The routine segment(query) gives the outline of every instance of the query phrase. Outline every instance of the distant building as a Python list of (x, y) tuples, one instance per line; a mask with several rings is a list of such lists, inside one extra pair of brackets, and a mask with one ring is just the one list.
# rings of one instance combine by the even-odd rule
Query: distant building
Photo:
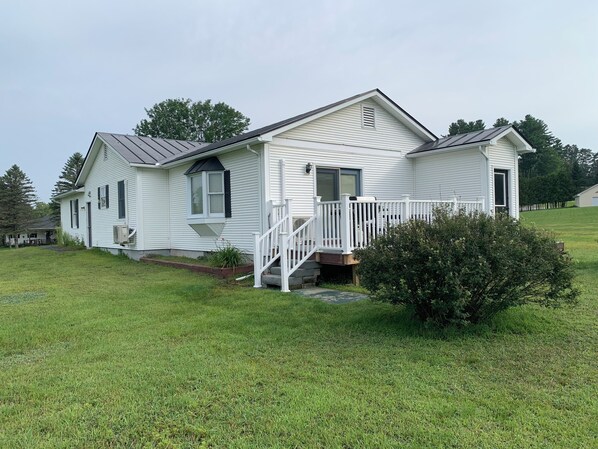
[(583, 191), (575, 196), (575, 203), (576, 207), (583, 207), (598, 206), (598, 184), (597, 184)]

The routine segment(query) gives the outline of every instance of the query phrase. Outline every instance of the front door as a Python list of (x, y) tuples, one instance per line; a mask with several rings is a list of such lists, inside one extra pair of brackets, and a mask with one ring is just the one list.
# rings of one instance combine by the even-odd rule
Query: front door
[(508, 186), (509, 182), (509, 174), (508, 170), (494, 169), (494, 203), (495, 213), (509, 213), (509, 190)]
[(87, 202), (87, 232), (88, 248), (92, 248), (92, 229), (91, 212), (92, 208), (91, 206), (91, 202)]

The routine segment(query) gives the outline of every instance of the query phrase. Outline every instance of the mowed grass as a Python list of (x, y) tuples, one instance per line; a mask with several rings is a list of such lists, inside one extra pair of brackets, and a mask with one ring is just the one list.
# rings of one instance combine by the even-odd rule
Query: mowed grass
[(436, 331), (413, 322), (405, 309), (365, 301), (344, 305), (331, 305), (289, 294), (231, 285), (183, 271), (147, 265), (94, 251), (56, 252), (39, 248), (0, 251), (0, 448), (148, 447), (181, 448), (194, 447), (241, 448), (279, 447), (332, 448), (596, 448), (598, 431), (598, 208), (525, 213), (522, 219), (556, 231), (574, 256), (582, 295), (579, 307), (551, 310), (529, 305), (502, 313), (491, 324), (460, 330)]

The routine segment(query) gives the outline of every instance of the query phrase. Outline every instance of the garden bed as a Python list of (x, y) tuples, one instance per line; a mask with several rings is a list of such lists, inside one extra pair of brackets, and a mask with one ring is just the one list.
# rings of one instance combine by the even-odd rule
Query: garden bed
[(144, 257), (139, 260), (144, 263), (166, 266), (183, 269), (198, 273), (210, 274), (224, 279), (232, 276), (253, 273), (253, 264), (246, 264), (231, 268), (224, 268), (211, 266), (202, 264), (192, 259), (188, 262), (184, 262), (179, 260), (171, 260), (162, 257), (158, 258), (152, 257)]

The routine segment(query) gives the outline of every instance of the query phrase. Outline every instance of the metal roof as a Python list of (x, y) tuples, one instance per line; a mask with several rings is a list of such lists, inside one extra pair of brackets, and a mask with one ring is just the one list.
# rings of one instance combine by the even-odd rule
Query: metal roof
[(418, 121), (377, 88), (369, 91), (359, 94), (350, 97), (322, 107), (290, 118), (275, 123), (258, 129), (254, 130), (217, 142), (208, 145), (183, 155), (176, 156), (164, 161), (166, 163), (173, 162), (204, 153), (233, 144), (238, 143), (258, 137), (289, 125), (303, 120), (339, 106), (375, 92), (381, 96), (413, 121), (418, 126), (434, 137), (437, 137)]
[(432, 142), (425, 143), (410, 152), (409, 154), (413, 154), (443, 149), (460, 146), (478, 144), (488, 142), (508, 129), (513, 127), (510, 125), (500, 127), (449, 136), (444, 137)]
[(154, 165), (167, 159), (175, 157), (191, 152), (197, 151), (208, 145), (207, 143), (199, 142), (139, 136), (98, 132), (97, 136), (121, 155), (128, 163), (147, 164)]
[(201, 159), (195, 162), (183, 175), (187, 175), (197, 173), (204, 171), (224, 171), (225, 169), (217, 157), (210, 157), (206, 159)]

